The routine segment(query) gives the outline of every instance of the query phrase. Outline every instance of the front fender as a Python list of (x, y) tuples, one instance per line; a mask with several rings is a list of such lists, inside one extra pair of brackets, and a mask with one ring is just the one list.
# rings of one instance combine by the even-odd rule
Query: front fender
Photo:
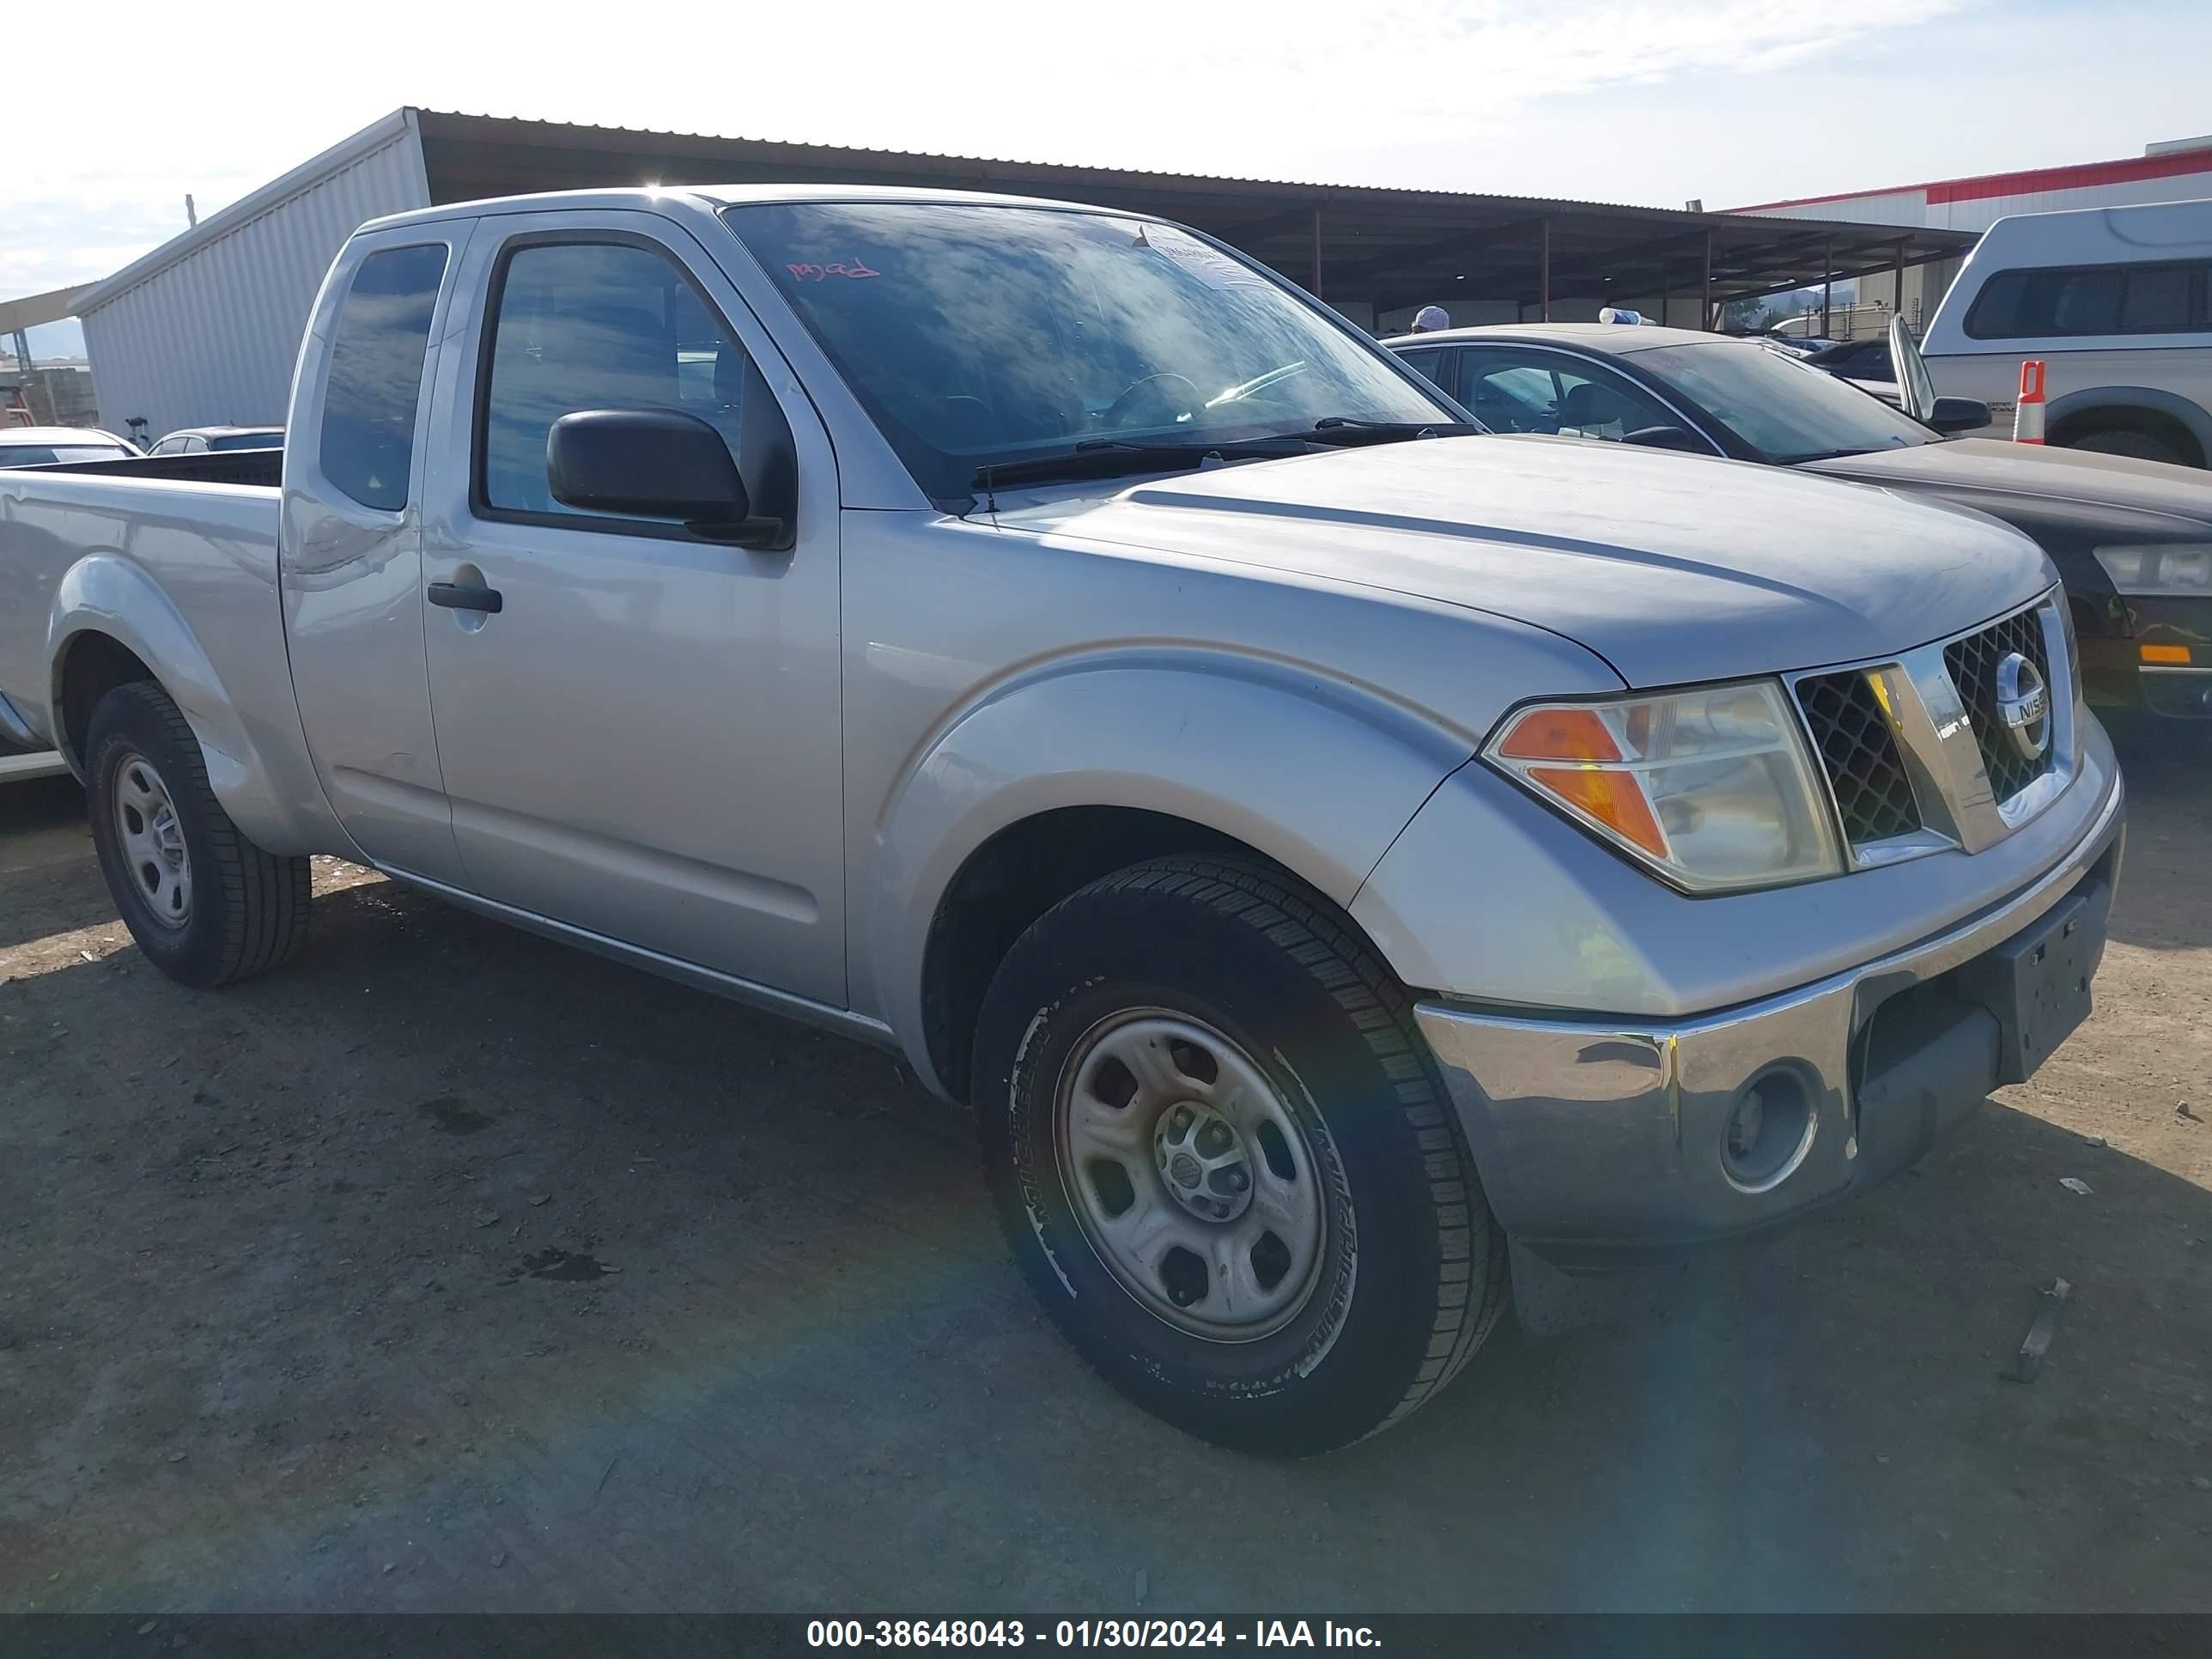
[(928, 738), (882, 805), (866, 909), (875, 1000), (924, 1079), (938, 1084), (922, 1036), (921, 990), (926, 949), (939, 904), (969, 856), (1002, 829), (1044, 812), (1081, 806), (1133, 808), (1176, 817), (1241, 841), (1344, 905), (1439, 781), (1469, 757), (1466, 736), (1371, 693), (1290, 664), (1193, 652), (1164, 651), (1051, 663), (964, 706)]
[(167, 695), (178, 704), (199, 743), (210, 787), (229, 816), (256, 844), (278, 851), (291, 839), (293, 814), (282, 808), (270, 787), (268, 768), (245, 727), (239, 709), (197, 635), (160, 584), (144, 568), (118, 553), (93, 553), (80, 559), (65, 572), (55, 589), (47, 626), (51, 722), (57, 745), (81, 779), (85, 775), (85, 757), (76, 753), (63, 715), (63, 672), (71, 646), (82, 634), (97, 633), (112, 637), (153, 669)]

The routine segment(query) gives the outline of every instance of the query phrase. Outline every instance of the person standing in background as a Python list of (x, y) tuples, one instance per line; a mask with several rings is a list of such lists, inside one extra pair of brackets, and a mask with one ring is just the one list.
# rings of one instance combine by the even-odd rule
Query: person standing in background
[(1448, 313), (1441, 306), (1427, 305), (1419, 310), (1413, 322), (1411, 331), (1417, 334), (1449, 330), (1451, 324)]

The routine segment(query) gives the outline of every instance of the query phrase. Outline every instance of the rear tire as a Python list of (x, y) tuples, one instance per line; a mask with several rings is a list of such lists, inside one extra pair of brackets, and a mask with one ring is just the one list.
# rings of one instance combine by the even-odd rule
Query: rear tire
[(1484, 1340), (1507, 1303), (1506, 1250), (1404, 991), (1327, 902), (1255, 863), (1183, 856), (1141, 864), (1091, 884), (1039, 919), (1012, 947), (988, 989), (977, 1033), (976, 1095), (985, 1169), (1008, 1241), (1033, 1290), (1072, 1344), (1115, 1386), (1147, 1410), (1200, 1437), (1240, 1449), (1301, 1455), (1341, 1448), (1405, 1416), (1439, 1392)]
[(272, 856), (250, 842), (230, 819), (210, 787), (197, 738), (173, 702), (155, 684), (137, 681), (108, 691), (92, 712), (86, 748), (88, 810), (93, 836), (104, 875), (125, 923), (146, 957), (178, 982), (204, 989), (265, 972), (292, 957), (304, 938), (311, 899), (311, 866), (307, 858)]
[(2198, 465), (2197, 459), (2186, 454), (2176, 442), (2158, 434), (2134, 428), (2111, 428), (2088, 433), (2070, 441), (2065, 447), (2087, 452), (2179, 465)]

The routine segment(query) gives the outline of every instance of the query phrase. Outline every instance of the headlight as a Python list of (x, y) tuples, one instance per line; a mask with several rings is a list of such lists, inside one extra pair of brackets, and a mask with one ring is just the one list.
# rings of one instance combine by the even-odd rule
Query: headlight
[(1759, 887), (1837, 874), (1843, 869), (1838, 845), (1809, 754), (1778, 683), (1760, 681), (1593, 702), (1553, 703), (1522, 708), (1508, 716), (1485, 746), (1485, 757), (1542, 799), (1677, 885), (1699, 893)]
[(2102, 546), (2094, 550), (2094, 556), (2121, 594), (2139, 597), (2212, 597), (2212, 543)]

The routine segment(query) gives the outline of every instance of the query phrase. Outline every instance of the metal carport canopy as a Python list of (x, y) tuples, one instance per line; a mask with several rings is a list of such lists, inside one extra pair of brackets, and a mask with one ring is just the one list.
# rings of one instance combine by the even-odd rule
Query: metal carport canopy
[(670, 133), (423, 111), (416, 111), (429, 195), (435, 204), (530, 191), (641, 184), (816, 183), (984, 189), (1118, 207), (1174, 219), (1214, 234), (1334, 302), (1365, 302), (1379, 313), (1429, 301), (1508, 301), (1540, 310), (1547, 299), (1702, 295), (1714, 303), (1960, 257), (1975, 242), (1971, 232), (1751, 216), (1511, 196), (1183, 175)]

